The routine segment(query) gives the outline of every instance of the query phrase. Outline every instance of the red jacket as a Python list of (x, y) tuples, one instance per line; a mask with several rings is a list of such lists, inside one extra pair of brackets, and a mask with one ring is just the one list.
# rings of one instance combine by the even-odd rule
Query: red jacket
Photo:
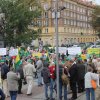
[(50, 78), (55, 79), (55, 74), (54, 76), (55, 70), (55, 66), (49, 66), (50, 74)]

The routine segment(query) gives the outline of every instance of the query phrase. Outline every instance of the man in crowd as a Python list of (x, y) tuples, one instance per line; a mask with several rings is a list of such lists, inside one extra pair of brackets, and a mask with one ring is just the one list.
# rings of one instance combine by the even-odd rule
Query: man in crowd
[(85, 71), (85, 65), (83, 64), (81, 59), (78, 59), (77, 65), (78, 75), (78, 93), (84, 92), (85, 87), (84, 89), (84, 83)]
[(69, 68), (70, 80), (70, 84), (72, 92), (72, 98), (69, 100), (73, 100), (77, 99), (77, 88), (76, 84), (77, 86), (77, 81), (78, 75), (77, 66), (74, 62), (74, 60), (70, 60), (70, 66), (72, 67)]
[(41, 72), (43, 68), (43, 64), (42, 59), (41, 57), (37, 62), (36, 64), (37, 66), (36, 70), (37, 70), (38, 82), (38, 86), (44, 85), (42, 83), (42, 79)]
[(10, 96), (9, 95), (7, 82), (7, 73), (9, 72), (9, 68), (7, 64), (6, 64), (4, 60), (2, 60), (1, 63), (1, 77), (2, 81), (3, 89), (5, 96), (6, 97)]
[(33, 82), (34, 72), (36, 72), (35, 66), (25, 61), (23, 61), (24, 69), (23, 67), (24, 74), (24, 78), (25, 76), (28, 86), (27, 95), (32, 95)]

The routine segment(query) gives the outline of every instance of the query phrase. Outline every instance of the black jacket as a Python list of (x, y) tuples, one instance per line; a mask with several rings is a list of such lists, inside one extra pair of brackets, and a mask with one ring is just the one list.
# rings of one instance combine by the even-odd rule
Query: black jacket
[(84, 79), (85, 73), (85, 65), (83, 64), (77, 64), (78, 77), (78, 80), (80, 80)]
[(20, 79), (24, 79), (24, 74), (23, 69), (21, 64), (20, 66), (17, 70), (17, 73), (21, 74), (20, 75)]
[(41, 75), (43, 78), (44, 83), (47, 84), (45, 83), (50, 83), (50, 72), (48, 68), (49, 67), (44, 67), (42, 71), (41, 70)]
[(77, 82), (78, 75), (77, 66), (78, 65), (74, 64), (70, 67), (69, 71), (70, 77), (70, 81), (73, 82)]
[(7, 64), (3, 63), (5, 64), (2, 64), (1, 69), (1, 79), (4, 79), (2, 80), (7, 79), (7, 73), (9, 72), (9, 68)]

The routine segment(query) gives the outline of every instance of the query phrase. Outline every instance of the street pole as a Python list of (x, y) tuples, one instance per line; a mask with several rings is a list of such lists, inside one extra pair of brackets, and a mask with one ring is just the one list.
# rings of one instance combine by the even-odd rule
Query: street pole
[(56, 69), (57, 83), (57, 100), (59, 100), (59, 65), (58, 56), (59, 52), (58, 47), (59, 42), (58, 35), (58, 0), (56, 0), (55, 4), (56, 2), (55, 15), (55, 27), (56, 33), (55, 31), (56, 41)]

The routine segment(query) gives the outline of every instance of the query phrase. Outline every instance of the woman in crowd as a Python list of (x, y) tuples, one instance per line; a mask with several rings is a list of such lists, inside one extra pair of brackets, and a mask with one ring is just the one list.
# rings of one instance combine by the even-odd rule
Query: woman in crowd
[[(99, 77), (98, 74), (95, 73), (93, 73), (92, 65), (90, 63), (88, 68), (88, 72), (85, 74), (85, 89), (86, 89), (86, 100), (95, 100), (95, 89), (92, 87), (92, 83), (91, 82), (92, 80), (95, 80), (98, 86), (99, 85)], [(90, 96), (91, 95), (91, 97)], [(90, 99), (91, 98), (91, 99)]]
[(7, 74), (7, 79), (8, 87), (10, 94), (11, 100), (16, 100), (17, 96), (18, 88), (18, 80), (20, 77), (19, 73), (18, 75), (14, 72), (14, 68), (12, 67), (11, 67), (9, 72)]

